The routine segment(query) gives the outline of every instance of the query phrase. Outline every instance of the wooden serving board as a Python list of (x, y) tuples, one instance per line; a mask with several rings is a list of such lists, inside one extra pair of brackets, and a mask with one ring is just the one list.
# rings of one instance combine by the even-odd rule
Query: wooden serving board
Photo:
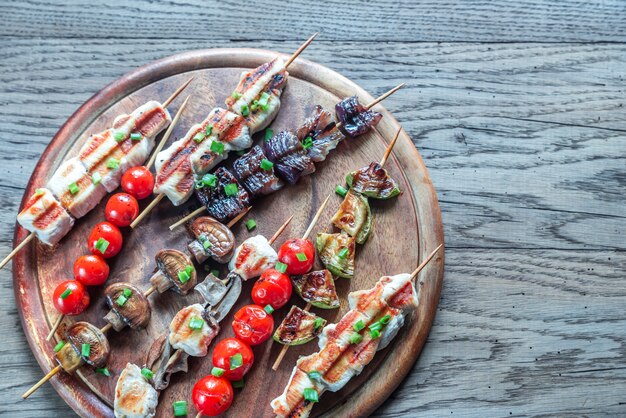
[[(220, 106), (236, 85), (242, 70), (255, 67), (275, 57), (275, 52), (247, 49), (216, 49), (189, 52), (170, 57), (142, 67), (109, 85), (84, 104), (62, 127), (43, 154), (29, 182), (24, 200), (45, 182), (64, 159), (75, 154), (85, 138), (108, 127), (118, 114), (129, 112), (147, 100), (163, 100), (192, 75), (196, 77), (186, 91), (169, 107), (173, 116), (187, 94), (192, 97), (170, 140), (180, 138), (192, 124), (203, 119), (212, 108)], [(352, 291), (371, 287), (381, 275), (411, 272), (427, 254), (443, 241), (442, 223), (436, 194), (423, 162), (408, 136), (403, 132), (386, 167), (405, 192), (398, 198), (388, 201), (371, 201), (375, 227), (368, 241), (357, 249), (356, 274), (352, 280), (338, 279), (336, 284), (342, 303), (340, 309), (329, 311), (314, 309), (316, 313), (335, 323), (347, 309), (346, 295)], [(318, 206), (348, 172), (380, 159), (400, 124), (381, 105), (377, 105), (384, 117), (373, 133), (342, 142), (317, 169), (313, 175), (302, 178), (298, 184), (254, 202), (252, 211), (233, 230), (239, 243), (255, 233), (269, 237), (292, 214), (295, 219), (275, 244), (276, 248), (289, 237), (302, 235)], [(420, 307), (389, 347), (379, 353), (359, 377), (354, 379), (340, 392), (324, 394), (313, 415), (362, 416), (369, 414), (389, 396), (410, 370), (420, 353), (434, 318), (443, 279), (443, 255), (442, 251), (419, 276)], [(24, 330), (34, 355), (45, 373), (54, 367), (53, 342), (46, 342), (45, 337), (58, 315), (51, 302), (52, 291), (59, 282), (71, 278), (74, 259), (88, 252), (86, 240), (91, 228), (104, 219), (104, 200), (96, 209), (77, 222), (73, 230), (53, 249), (34, 241), (13, 259), (14, 287)], [(174, 314), (182, 307), (200, 299), (193, 293), (185, 297), (169, 292), (149, 297), (153, 307), (151, 322), (146, 330), (110, 331), (108, 335), (112, 348), (108, 366), (112, 376), (106, 377), (85, 366), (74, 376), (59, 372), (50, 382), (76, 412), (83, 416), (113, 416), (112, 407), (117, 377), (128, 361), (142, 365), (154, 340), (165, 332)], [(108, 282), (129, 281), (144, 289), (149, 287), (148, 279), (155, 268), (154, 253), (163, 248), (185, 249), (191, 238), (183, 227), (170, 233), (168, 226), (199, 205), (193, 197), (184, 207), (175, 208), (165, 199), (136, 230), (124, 229), (124, 247), (120, 255), (110, 261), (111, 274)], [(284, 92), (281, 112), (270, 127), (275, 131), (298, 128), (317, 103), (330, 110), (342, 97), (357, 94), (363, 103), (370, 103), (374, 97), (332, 70), (299, 58), (289, 69), (290, 77)], [(316, 342), (291, 348), (277, 372), (272, 372), (271, 366), (282, 346), (270, 341), (254, 348), (255, 362), (243, 390), (237, 390), (233, 404), (227, 415), (233, 417), (272, 417), (269, 401), (282, 392), (297, 358), (317, 350)], [(205, 358), (191, 358), (189, 372), (175, 374), (168, 389), (161, 393), (158, 416), (171, 416), (173, 401), (188, 400), (190, 417), (196, 414), (191, 402), (191, 389), (197, 380), (211, 372), (210, 355)], [(103, 287), (90, 288), (92, 304), (85, 313), (65, 321), (84, 320), (102, 327), (107, 309), (102, 297)], [(240, 300), (222, 324), (222, 330), (209, 350), (221, 339), (234, 335), (230, 326), (233, 313), (250, 301), (251, 281), (245, 283)], [(314, 231), (332, 231), (330, 219), (342, 200), (335, 194)], [(243, 225), (246, 218), (254, 218), (259, 226), (250, 234)], [(18, 225), (15, 234), (16, 245), (29, 234)], [(282, 320), (290, 305), (274, 315), (277, 324)], [(291, 304), (306, 305), (294, 292)]]

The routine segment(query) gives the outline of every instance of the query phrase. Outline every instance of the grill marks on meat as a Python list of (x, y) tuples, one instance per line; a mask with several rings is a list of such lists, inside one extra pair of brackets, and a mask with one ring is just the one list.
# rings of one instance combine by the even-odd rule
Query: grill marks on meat
[(150, 418), (155, 416), (158, 402), (158, 393), (150, 384), (142, 374), (140, 368), (134, 364), (128, 363), (120, 375), (115, 388), (114, 411), (115, 418)]
[(297, 137), (292, 133), (284, 130), (264, 143), (264, 152), (268, 159), (273, 162), (275, 171), (288, 183), (292, 185), (296, 183), (301, 176), (310, 174), (315, 171), (315, 166)]
[[(217, 182), (215, 187), (208, 186), (196, 190), (197, 197), (206, 208), (209, 215), (223, 222), (233, 218), (246, 209), (250, 203), (250, 199), (247, 191), (238, 182), (231, 172), (224, 167), (220, 167), (214, 174), (217, 178)], [(226, 194), (225, 187), (233, 184), (237, 186), (237, 193), (230, 196)]]
[(351, 96), (353, 97), (346, 98), (337, 104), (335, 108), (338, 120), (341, 124), (341, 128), (346, 135), (354, 138), (355, 137), (366, 133), (373, 127), (377, 125), (382, 116), (380, 113), (370, 110), (366, 110), (364, 106), (359, 103), (357, 96)]
[[(208, 346), (219, 331), (219, 325), (210, 315), (206, 315), (202, 304), (195, 304), (183, 308), (178, 312), (171, 322), (170, 327), (169, 342), (174, 349), (181, 349), (190, 356), (203, 357), (207, 355), (208, 351)], [(189, 323), (194, 318), (204, 319), (204, 322), (201, 329), (194, 329), (190, 328)]]
[(262, 235), (258, 235), (247, 239), (239, 246), (235, 250), (235, 252), (229, 263), (229, 270), (233, 273), (239, 275), (244, 281), (261, 275), (266, 270), (275, 266), (278, 260), (278, 256), (276, 252), (271, 246), (266, 238)]
[(268, 170), (263, 169), (261, 166), (263, 160), (267, 158), (261, 147), (257, 145), (248, 152), (236, 160), (233, 165), (233, 170), (236, 176), (253, 198), (254, 197), (270, 194), (284, 187), (284, 182), (275, 175), (273, 167)]
[(54, 197), (50, 190), (43, 188), (36, 191), (29, 199), (26, 203), (23, 209), (17, 216), (17, 220), (21, 226), (33, 233), (43, 242), (50, 245), (55, 244), (70, 231), (75, 221), (62, 206), (60, 202)]
[(336, 148), (339, 142), (344, 139), (344, 136), (337, 127), (333, 117), (331, 113), (325, 110), (321, 106), (317, 105), (314, 109), (313, 113), (297, 131), (296, 135), (299, 141), (303, 143), (309, 136), (312, 140), (312, 145), (307, 151), (309, 158), (314, 162), (319, 162), (324, 161), (329, 152)]

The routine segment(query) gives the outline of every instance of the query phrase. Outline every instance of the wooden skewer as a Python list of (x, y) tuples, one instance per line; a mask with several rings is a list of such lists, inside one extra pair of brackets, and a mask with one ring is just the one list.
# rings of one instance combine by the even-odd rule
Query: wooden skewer
[(202, 417), (202, 413), (200, 412), (199, 411), (195, 417), (196, 418), (201, 418)]
[[(397, 91), (405, 85), (405, 83), (402, 83), (397, 86), (393, 88), (377, 98), (365, 107), (365, 110), (368, 110), (388, 97)], [(339, 129), (342, 125), (341, 123), (337, 123), (336, 126)]]
[(402, 130), (401, 126), (396, 133), (396, 135), (388, 146), (383, 157), (379, 163), (381, 167), (383, 167), (392, 151), (392, 150), (396, 143)]
[(54, 368), (48, 373), (38, 382), (32, 387), (28, 390), (22, 395), (22, 399), (26, 399), (40, 387), (49, 380), (56, 374), (61, 370), (61, 366), (59, 365)]
[(163, 147), (169, 138), (187, 104), (189, 99), (192, 96), (187, 96), (186, 98), (177, 112), (165, 133), (155, 149), (147, 164), (145, 166), (148, 170), (155, 163), (156, 157)]
[(0, 269), (2, 269), (19, 251), (31, 241), (35, 238), (35, 234), (36, 233), (32, 232), (5, 257), (0, 264)]
[(52, 328), (46, 338), (46, 341), (50, 341), (63, 320), (65, 315), (63, 314), (61, 314), (57, 319), (54, 324)]
[(151, 211), (165, 196), (164, 194), (158, 194), (154, 200), (150, 202), (150, 203), (138, 216), (131, 224), (130, 227), (134, 229)]
[(293, 214), (291, 217), (286, 220), (283, 224), (274, 234), (268, 241), (268, 242), (271, 246), (282, 233), (292, 220), (293, 218)]
[(433, 251), (432, 251), (426, 259), (411, 273), (411, 280), (415, 279), (419, 273), (429, 262), (443, 246), (443, 244), (441, 244)]
[(298, 48), (285, 64), (285, 68), (287, 68), (309, 45), (314, 39), (318, 34), (318, 32), (315, 32), (309, 39)]
[(191, 77), (191, 78), (177, 89), (162, 105), (165, 108), (169, 106), (183, 90), (185, 90), (188, 85), (192, 82), (195, 77)]

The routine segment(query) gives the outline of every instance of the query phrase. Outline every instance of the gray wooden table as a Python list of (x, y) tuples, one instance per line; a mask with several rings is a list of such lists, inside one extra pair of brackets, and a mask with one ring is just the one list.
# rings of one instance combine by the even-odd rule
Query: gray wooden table
[[(39, 156), (61, 124), (78, 106), (106, 84), (139, 65), (184, 50), (225, 46), (258, 47), (290, 52), (315, 30), (321, 35), (303, 56), (335, 69), (376, 95), (403, 81), (408, 86), (385, 103), (412, 136), (430, 170), (440, 200), (446, 235), (446, 275), (438, 315), (422, 356), (398, 391), (377, 411), (376, 416), (508, 416), (553, 415), (626, 416), (626, 107), (626, 4), (622, 1), (557, 1), (531, 0), (383, 2), (312, 1), (300, 2), (269, 0), (257, 5), (235, 1), (209, 2), (200, 0), (66, 1), (0, 0), (0, 28), (0, 255), (9, 253), (16, 214), (24, 188)], [(48, 384), (26, 402), (19, 395), (42, 375), (31, 355), (19, 323), (12, 287), (10, 267), (0, 271), (0, 415), (13, 417), (74, 416)]]

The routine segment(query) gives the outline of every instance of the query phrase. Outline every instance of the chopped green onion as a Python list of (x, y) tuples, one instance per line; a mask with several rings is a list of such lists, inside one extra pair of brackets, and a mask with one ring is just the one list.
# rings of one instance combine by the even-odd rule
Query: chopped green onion
[(54, 350), (55, 353), (59, 352), (64, 346), (65, 346), (66, 342), (62, 340), (55, 345)]
[(184, 284), (185, 283), (191, 279), (190, 274), (184, 270), (179, 272), (178, 273), (178, 277), (180, 282)]
[(203, 243), (202, 241), (202, 245), (205, 250), (208, 250), (211, 246), (212, 245), (210, 241), (207, 238)]
[(119, 131), (114, 134), (114, 139), (118, 142), (120, 142), (124, 140), (125, 138), (125, 133), (120, 131)]
[(193, 316), (195, 317), (192, 317), (188, 325), (190, 329), (197, 330), (202, 329), (203, 326), (205, 321), (203, 319)]
[(242, 96), (241, 94), (235, 91), (231, 94), (231, 97), (237, 100), (241, 98)]
[(147, 380), (148, 378), (148, 380), (153, 378), (154, 374), (151, 369), (146, 368), (142, 368), (141, 373)]
[(251, 231), (256, 228), (257, 224), (255, 220), (253, 219), (249, 219), (245, 224), (248, 231)]
[(303, 262), (308, 260), (308, 258), (305, 253), (301, 252), (300, 253), (296, 253), (296, 257), (299, 261)]
[(252, 104), (251, 104), (250, 108), (253, 112), (257, 111), (260, 106), (258, 101), (257, 100), (253, 100)]
[(217, 178), (215, 175), (208, 173), (202, 176), (202, 183), (205, 185), (210, 187), (214, 187), (215, 186), (217, 182)]
[(205, 129), (205, 133), (207, 137), (208, 136), (212, 134), (213, 126), (210, 124), (208, 124)]
[(185, 401), (175, 401), (173, 404), (174, 417), (187, 416), (187, 402)]
[(241, 111), (241, 115), (245, 117), (246, 116), (248, 116), (250, 112), (249, 108), (247, 104), (243, 104), (240, 109)]
[(374, 322), (376, 323), (370, 324), (368, 328), (373, 331), (379, 331), (383, 328), (383, 324), (379, 322)]
[(225, 146), (223, 143), (216, 141), (212, 141), (210, 148), (211, 151), (215, 153), (220, 155), (224, 153)]
[(238, 188), (237, 184), (232, 183), (225, 186), (224, 187), (224, 192), (226, 196), (236, 196), (238, 193)]
[(89, 357), (90, 355), (91, 348), (90, 344), (86, 343), (83, 343), (81, 347), (81, 355), (84, 357)]
[(107, 367), (104, 367), (100, 368), (96, 368), (96, 373), (98, 373), (108, 377), (110, 376), (110, 373)]
[(130, 298), (132, 295), (132, 290), (128, 288), (124, 288), (123, 293), (124, 296), (128, 298)]
[(354, 331), (358, 332), (365, 328), (365, 325), (362, 320), (358, 320), (353, 326)]
[(44, 189), (40, 188), (37, 188), (35, 191), (35, 195), (38, 196), (42, 195), (43, 193), (44, 195)]
[(92, 176), (91, 175), (92, 182), (94, 185), (98, 185), (101, 182), (102, 178), (99, 172), (94, 172)]
[(342, 249), (341, 249), (338, 254), (338, 257), (341, 259), (345, 259), (349, 253), (349, 249), (347, 247)]
[(261, 162), (260, 166), (262, 170), (268, 171), (272, 170), (274, 164), (269, 160), (265, 158), (261, 161)]
[(133, 141), (138, 141), (142, 139), (142, 137), (141, 133), (135, 132), (130, 134), (130, 139)]
[(274, 312), (274, 308), (269, 304), (268, 304), (264, 307), (264, 311), (269, 314), (273, 313)]
[(193, 138), (193, 139), (196, 143), (200, 143), (204, 140), (205, 136), (205, 134), (201, 131), (202, 132), (198, 132)]
[(309, 402), (319, 402), (319, 399), (318, 394), (316, 390), (312, 388), (305, 388), (303, 392), (304, 399)]
[(287, 268), (287, 265), (281, 262), (277, 262), (275, 265), (275, 269), (280, 272), (283, 273), (285, 273)]
[(106, 251), (110, 243), (105, 239), (101, 237), (100, 237), (94, 245), (94, 249), (98, 250), (100, 253), (104, 254)]
[(389, 315), (385, 315), (378, 321), (382, 324), (385, 325), (389, 323), (391, 319), (391, 316)]
[(221, 377), (225, 372), (225, 370), (221, 368), (217, 367), (213, 367), (211, 371), (211, 374), (216, 377)]
[(360, 343), (363, 339), (362, 335), (359, 334), (355, 332), (350, 337), (350, 343), (352, 344), (356, 344)]
[(315, 331), (324, 325), (324, 319), (322, 318), (316, 318), (314, 324), (314, 325)]
[(321, 373), (315, 370), (311, 370), (313, 371), (307, 372), (308, 376), (311, 380), (320, 381), (322, 376)]
[(265, 130), (264, 137), (264, 142), (266, 142), (273, 137), (273, 130), (268, 128), (268, 129)]
[(370, 330), (370, 336), (372, 339), (376, 339), (380, 337), (380, 331), (378, 330)]
[(219, 278), (220, 272), (219, 270), (215, 269), (214, 269), (210, 271), (210, 275), (211, 273), (214, 277)]
[(268, 104), (270, 96), (267, 92), (263, 92), (258, 102), (258, 106), (259, 105), (264, 109), (262, 110), (267, 111), (269, 108), (269, 104)]
[(242, 379), (237, 381), (233, 381), (232, 384), (233, 388), (243, 388), (245, 383), (243, 377)]
[(68, 288), (68, 289), (65, 290), (60, 296), (61, 299), (65, 299), (72, 294), (72, 290)]
[(335, 193), (343, 197), (345, 197), (348, 191), (347, 189), (340, 185), (337, 185), (335, 189)]
[(195, 188), (197, 189), (201, 189), (204, 188), (204, 183), (201, 181), (197, 181), (195, 184)]
[(77, 194), (80, 190), (80, 189), (77, 184), (77, 183), (73, 182), (75, 183), (71, 183), (68, 188), (72, 195), (73, 195)]
[(230, 370), (233, 370), (238, 368), (242, 366), (243, 364), (243, 358), (241, 353), (238, 353), (230, 357), (229, 361), (230, 365)]
[(120, 161), (114, 158), (110, 158), (107, 162), (106, 166), (110, 169), (116, 169), (119, 167)]
[(309, 136), (308, 135), (302, 143), (303, 148), (306, 149), (311, 148), (313, 145), (313, 141), (312, 137)]
[(128, 301), (128, 297), (122, 294), (117, 298), (116, 302), (120, 307), (124, 306), (127, 301)]
[(187, 272), (191, 277), (191, 275), (195, 270), (195, 268), (191, 265), (187, 265), (185, 268), (185, 272)]

